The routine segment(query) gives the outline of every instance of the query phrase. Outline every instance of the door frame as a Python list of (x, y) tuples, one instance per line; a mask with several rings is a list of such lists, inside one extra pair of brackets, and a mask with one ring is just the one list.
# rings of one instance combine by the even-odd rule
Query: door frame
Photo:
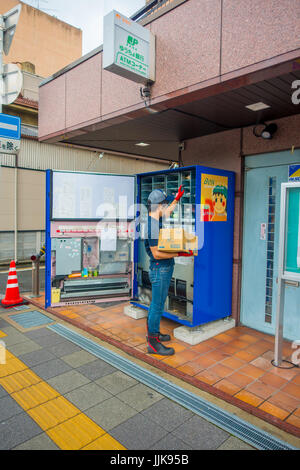
[[(277, 151), (268, 153), (264, 153), (252, 155), (243, 155), (242, 178), (243, 185), (242, 190), (243, 191), (241, 205), (240, 234), (240, 251), (241, 255), (240, 274), (239, 299), (239, 309), (238, 324), (242, 325), (241, 319), (242, 315), (243, 289), (243, 265), (244, 259), (243, 252), (244, 248), (245, 232), (246, 202), (247, 171), (254, 169), (272, 167), (284, 166), (288, 168), (289, 165), (298, 164), (300, 163), (300, 148), (297, 149)], [(271, 336), (275, 336), (275, 333), (270, 331)], [(253, 327), (248, 327), (254, 329)]]

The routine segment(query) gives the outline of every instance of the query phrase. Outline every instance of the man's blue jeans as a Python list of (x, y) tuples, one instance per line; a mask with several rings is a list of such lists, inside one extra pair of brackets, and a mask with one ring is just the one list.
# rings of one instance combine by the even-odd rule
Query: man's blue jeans
[(173, 273), (174, 268), (174, 264), (169, 265), (165, 266), (160, 266), (155, 264), (152, 266), (150, 266), (149, 272), (149, 276), (152, 286), (152, 299), (151, 304), (149, 308), (147, 324), (148, 326), (148, 333), (152, 335), (160, 332), (160, 321), (164, 310), (164, 306), (168, 293), (171, 280)]

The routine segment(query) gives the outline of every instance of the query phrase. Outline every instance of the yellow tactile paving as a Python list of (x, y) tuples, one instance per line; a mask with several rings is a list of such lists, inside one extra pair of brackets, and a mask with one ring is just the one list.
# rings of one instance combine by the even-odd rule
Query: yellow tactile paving
[(22, 370), (23, 371), (10, 375), (6, 377), (0, 378), (0, 385), (9, 393), (13, 393), (21, 390), (30, 386), (38, 383), (42, 381), (42, 379), (29, 369)]
[(26, 365), (7, 350), (6, 351), (6, 364), (0, 364), (0, 384), (19, 404), (62, 450), (76, 450), (85, 447), (87, 451), (89, 445), (91, 449), (106, 450), (113, 449), (126, 450), (122, 445), (108, 434), (99, 426), (55, 390), (32, 371)]
[(81, 413), (79, 409), (74, 406), (63, 397), (59, 396), (58, 398), (54, 399), (32, 409), (27, 412), (41, 428), (45, 431), (56, 426)]
[(82, 413), (47, 431), (46, 432), (51, 439), (63, 450), (77, 450), (81, 449), (105, 434), (106, 432), (85, 415)]
[(5, 377), (20, 371), (23, 370), (27, 369), (28, 367), (18, 359), (16, 358), (8, 358), (8, 353), (6, 350), (6, 364), (0, 364), (0, 377)]
[(0, 330), (0, 338), (7, 336), (4, 332)]
[(12, 398), (14, 398), (25, 411), (26, 411), (59, 396), (60, 394), (46, 383), (45, 382), (41, 382), (37, 384), (29, 387), (28, 387), (17, 392), (11, 394)]
[(82, 450), (125, 450), (127, 449), (123, 446), (111, 436), (108, 434), (104, 434), (104, 435), (82, 448)]
[(17, 358), (13, 355), (6, 349), (6, 361), (8, 361), (12, 359), (16, 359)]

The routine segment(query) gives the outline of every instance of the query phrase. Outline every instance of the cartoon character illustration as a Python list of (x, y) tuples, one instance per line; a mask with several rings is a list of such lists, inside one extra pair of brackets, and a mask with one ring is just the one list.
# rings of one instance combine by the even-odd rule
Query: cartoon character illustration
[(226, 221), (227, 219), (227, 187), (222, 185), (218, 185), (214, 187), (212, 197), (214, 210), (214, 214), (211, 220), (214, 221)]

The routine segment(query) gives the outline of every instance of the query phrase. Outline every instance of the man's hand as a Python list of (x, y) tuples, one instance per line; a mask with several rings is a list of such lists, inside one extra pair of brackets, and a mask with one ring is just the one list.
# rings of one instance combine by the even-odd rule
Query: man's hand
[(192, 250), (189, 250), (189, 252), (178, 252), (178, 256), (190, 257), (195, 255), (194, 254)]
[(183, 195), (184, 194), (184, 190), (182, 188), (182, 184), (179, 188), (175, 198), (176, 201), (179, 201)]

